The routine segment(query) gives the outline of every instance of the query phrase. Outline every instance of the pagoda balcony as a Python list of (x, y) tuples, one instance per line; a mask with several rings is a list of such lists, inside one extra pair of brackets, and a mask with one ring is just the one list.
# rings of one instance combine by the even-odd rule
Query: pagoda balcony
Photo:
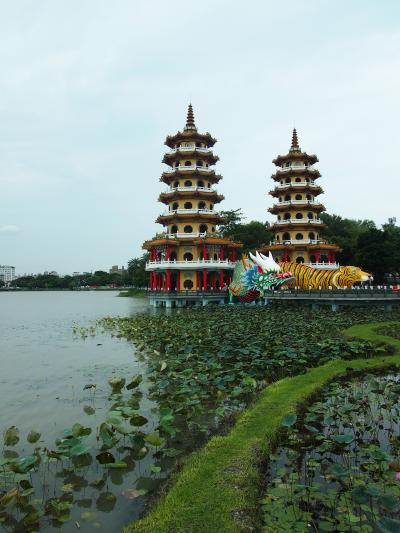
[(189, 239), (200, 238), (204, 238), (207, 236), (207, 232), (198, 232), (184, 233), (180, 233), (176, 232), (178, 233), (166, 233), (161, 235), (165, 237), (165, 238), (172, 239), (180, 239), (185, 238)]
[(326, 241), (318, 240), (307, 239), (303, 239), (301, 240), (291, 240), (275, 241), (271, 241), (270, 244), (271, 246), (280, 245), (284, 245), (303, 244), (314, 244), (312, 245), (320, 244), (324, 244), (325, 242)]
[(201, 187), (195, 186), (187, 187), (177, 186), (179, 187), (174, 187), (166, 189), (163, 193), (163, 194), (167, 194), (171, 192), (201, 192), (212, 193), (216, 193), (218, 192), (214, 189), (210, 187)]
[(276, 172), (283, 173), (293, 171), (302, 170), (317, 171), (318, 173), (318, 169), (317, 169), (311, 165), (299, 164), (293, 164), (291, 165), (286, 167), (282, 167), (277, 169)]
[(197, 214), (201, 215), (205, 214), (206, 215), (213, 215), (220, 216), (219, 213), (213, 210), (207, 209), (185, 209), (180, 208), (175, 210), (166, 211), (160, 216), (166, 216), (178, 214), (189, 215)]
[(287, 183), (275, 185), (277, 189), (284, 189), (290, 187), (303, 187), (301, 188), (308, 187), (312, 187), (319, 188), (321, 187), (312, 180), (308, 181), (310, 182), (301, 182)]
[(166, 260), (148, 261), (146, 264), (146, 271), (150, 271), (172, 269), (184, 270), (205, 269), (218, 270), (227, 269), (231, 270), (235, 268), (235, 263), (227, 259), (206, 259), (208, 260), (200, 259), (189, 261)]
[(207, 154), (212, 153), (212, 149), (210, 148), (204, 148), (192, 146), (180, 146), (182, 147), (172, 149), (167, 153), (171, 154), (175, 154), (179, 152), (195, 152)]
[(190, 172), (197, 171), (206, 173), (209, 172), (214, 172), (214, 170), (209, 167), (200, 166), (196, 165), (189, 166), (181, 165), (180, 165), (175, 167), (168, 169), (164, 171), (164, 174), (172, 174), (176, 172), (176, 171), (185, 172)]
[(299, 205), (303, 204), (308, 205), (317, 205), (322, 207), (322, 204), (316, 200), (309, 200), (305, 199), (303, 200), (297, 200), (283, 201), (276, 204), (273, 206), (276, 207), (290, 205)]
[(319, 225), (324, 223), (321, 220), (317, 219), (288, 219), (284, 220), (278, 220), (274, 222), (274, 225), (285, 225), (294, 224), (305, 225), (311, 224), (309, 225), (317, 224)]

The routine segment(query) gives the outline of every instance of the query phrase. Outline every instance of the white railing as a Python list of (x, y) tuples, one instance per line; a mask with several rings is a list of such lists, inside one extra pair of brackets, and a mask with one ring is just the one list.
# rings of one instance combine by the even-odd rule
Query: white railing
[(195, 151), (201, 153), (211, 153), (212, 151), (211, 149), (192, 146), (182, 146), (178, 148), (171, 149), (168, 153), (173, 154), (179, 152), (191, 152)]
[(146, 270), (169, 269), (190, 269), (192, 270), (196, 268), (207, 269), (234, 269), (235, 263), (227, 259), (216, 259), (206, 259), (208, 260), (200, 259), (195, 259), (190, 261), (165, 260), (151, 261), (146, 262)]
[(293, 224), (322, 224), (322, 221), (318, 219), (289, 219), (285, 220), (277, 220), (274, 224), (278, 225)]
[(290, 186), (295, 187), (302, 187), (306, 186), (315, 187), (321, 187), (318, 185), (314, 183), (316, 182), (312, 181), (308, 181), (310, 182), (297, 182), (291, 183), (293, 182), (281, 184), (276, 185), (277, 188), (280, 189), (286, 188)]
[(295, 170), (309, 170), (313, 171), (317, 170), (316, 168), (311, 165), (299, 164), (300, 165), (293, 164), (292, 165), (288, 167), (284, 167), (278, 168), (276, 172), (287, 172)]
[(207, 232), (194, 232), (190, 233), (168, 233), (164, 234), (166, 238), (192, 238), (190, 239), (201, 237), (205, 237), (207, 236)]
[(208, 214), (219, 215), (216, 211), (208, 209), (183, 209), (179, 208), (175, 210), (165, 211), (162, 216), (164, 216), (176, 214)]
[(179, 186), (177, 187), (172, 187), (168, 189), (163, 192), (165, 194), (177, 191), (180, 192), (197, 192), (195, 191), (204, 192), (213, 192), (218, 193), (215, 189), (207, 187), (200, 187), (196, 186), (186, 187)]
[(203, 172), (210, 172), (214, 170), (209, 167), (200, 166), (194, 165), (188, 166), (182, 165), (180, 165), (166, 170), (163, 172), (168, 174), (173, 173), (176, 171), (193, 171), (197, 170)]
[(307, 239), (303, 239), (301, 240), (292, 240), (272, 241), (271, 240), (270, 245), (278, 245), (297, 244), (324, 244), (324, 241), (318, 240)]
[(282, 201), (275, 205), (296, 205), (301, 204), (316, 205), (320, 205), (320, 203), (318, 201), (314, 200), (309, 200), (306, 199), (302, 200), (298, 200)]

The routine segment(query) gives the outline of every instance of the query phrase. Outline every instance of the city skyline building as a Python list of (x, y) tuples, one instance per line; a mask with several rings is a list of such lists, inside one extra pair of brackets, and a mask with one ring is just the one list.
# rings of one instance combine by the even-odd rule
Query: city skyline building
[(5, 283), (9, 283), (13, 281), (16, 277), (15, 272), (15, 268), (14, 266), (4, 265), (0, 265), (0, 280), (1, 280)]

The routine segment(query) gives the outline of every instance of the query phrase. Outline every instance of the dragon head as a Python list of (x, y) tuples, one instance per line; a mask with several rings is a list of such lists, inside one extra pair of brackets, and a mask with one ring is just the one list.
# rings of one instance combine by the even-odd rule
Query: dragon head
[(293, 280), (294, 278), (291, 272), (282, 272), (279, 266), (273, 258), (270, 251), (268, 257), (267, 257), (257, 251), (254, 256), (251, 252), (249, 255), (253, 264), (244, 272), (244, 275), (248, 286), (250, 286), (260, 292), (266, 290), (278, 287)]

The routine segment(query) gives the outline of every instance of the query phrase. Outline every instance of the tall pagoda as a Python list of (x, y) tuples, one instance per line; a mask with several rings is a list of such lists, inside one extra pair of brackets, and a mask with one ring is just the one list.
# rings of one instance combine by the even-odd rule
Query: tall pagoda
[(275, 183), (275, 188), (268, 193), (277, 201), (268, 211), (278, 217), (272, 227), (275, 233), (274, 240), (270, 245), (263, 248), (263, 252), (271, 252), (276, 261), (293, 261), (299, 263), (305, 263), (318, 268), (336, 268), (336, 253), (340, 250), (338, 246), (326, 243), (320, 235), (325, 226), (318, 215), (326, 209), (317, 197), (324, 192), (316, 180), (322, 176), (314, 166), (318, 161), (317, 155), (310, 155), (302, 151), (299, 145), (296, 128), (293, 132), (291, 146), (287, 154), (276, 157), (273, 162), (277, 168), (275, 173), (271, 176)]
[(149, 292), (150, 304), (167, 306), (182, 305), (198, 300), (204, 304), (214, 300), (223, 302), (233, 272), (237, 251), (241, 244), (219, 236), (217, 227), (223, 220), (214, 207), (225, 198), (214, 187), (223, 177), (215, 172), (214, 166), (219, 159), (213, 152), (212, 148), (217, 141), (208, 133), (199, 133), (195, 124), (193, 111), (191, 103), (188, 108), (186, 125), (182, 131), (167, 137), (164, 144), (169, 148), (162, 161), (169, 167), (161, 174), (160, 181), (168, 186), (160, 195), (158, 200), (166, 206), (166, 210), (155, 220), (164, 227), (164, 231), (143, 244), (143, 248), (149, 251), (150, 257), (145, 269), (150, 273)]

